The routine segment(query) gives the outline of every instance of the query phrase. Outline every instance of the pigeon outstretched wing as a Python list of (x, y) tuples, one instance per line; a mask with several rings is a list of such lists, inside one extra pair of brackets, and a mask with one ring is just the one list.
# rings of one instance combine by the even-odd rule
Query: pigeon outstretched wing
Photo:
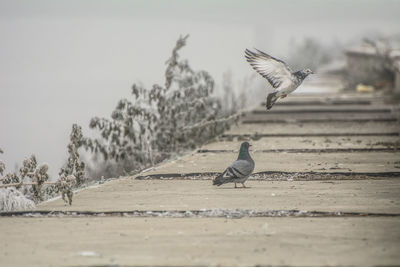
[(276, 89), (280, 87), (285, 87), (293, 83), (293, 78), (292, 72), (288, 65), (284, 62), (256, 49), (257, 53), (251, 51), (246, 48), (245, 55), (246, 59), (255, 70), (262, 76), (269, 81), (270, 84)]

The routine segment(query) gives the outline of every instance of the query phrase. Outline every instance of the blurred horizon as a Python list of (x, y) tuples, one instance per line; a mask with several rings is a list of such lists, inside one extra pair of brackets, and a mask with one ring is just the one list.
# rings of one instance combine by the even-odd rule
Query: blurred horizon
[(50, 166), (49, 172), (54, 178), (67, 158), (67, 145), (72, 124), (77, 123), (82, 126), (85, 135), (91, 135), (88, 129), (89, 119), (95, 116), (109, 117), (118, 100), (130, 96), (132, 83), (141, 83), (148, 88), (155, 83), (162, 84), (166, 62), (179, 36), (189, 34), (187, 46), (182, 49), (181, 58), (186, 58), (194, 69), (208, 71), (216, 80), (218, 91), (221, 87), (223, 73), (231, 72), (234, 85), (255, 73), (244, 59), (243, 50), (254, 47), (286, 60), (290, 65), (290, 56), (296, 46), (309, 37), (327, 48), (334, 46), (345, 47), (360, 42), (363, 37), (375, 38), (399, 36), (400, 14), (400, 1), (209, 1), (20, 1), (0, 1), (0, 29), (2, 36), (0, 47), (0, 120), (1, 124), (0, 147), (4, 152), (0, 157), (7, 165), (7, 172), (13, 171), (16, 164), (21, 164), (24, 158), (34, 153), (40, 162), (47, 162)]

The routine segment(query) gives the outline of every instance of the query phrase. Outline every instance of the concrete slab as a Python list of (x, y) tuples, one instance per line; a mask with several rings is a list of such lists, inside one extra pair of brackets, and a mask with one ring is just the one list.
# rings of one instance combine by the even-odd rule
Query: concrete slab
[(42, 203), (37, 206), (37, 210), (90, 211), (109, 211), (156, 210), (189, 210), (212, 209), (239, 209), (262, 210), (290, 210), (295, 209), (309, 211), (323, 211), (400, 213), (400, 179), (370, 180), (324, 181), (246, 181), (247, 189), (235, 189), (231, 183), (220, 187), (212, 186), (211, 180), (135, 180), (133, 176), (109, 182), (99, 187), (86, 189), (75, 194), (73, 206), (68, 206), (60, 199), (54, 201)]
[[(398, 172), (400, 169), (400, 151), (398, 152), (378, 152), (364, 153), (360, 152), (346, 153), (288, 153), (284, 152), (267, 153), (261, 152), (251, 154), (255, 162), (255, 172), (273, 171), (296, 172), (333, 172), (337, 171), (344, 172)], [(197, 172), (201, 173), (212, 172), (223, 172), (237, 157), (237, 153), (229, 152), (225, 153), (195, 153), (181, 158), (162, 165), (154, 171), (148, 173), (184, 173)]]
[(354, 121), (365, 120), (369, 120), (373, 121), (389, 119), (397, 119), (395, 116), (389, 113), (372, 113), (366, 112), (362, 113), (346, 112), (328, 112), (306, 113), (297, 112), (295, 113), (280, 113), (275, 112), (271, 113), (255, 114), (252, 113), (245, 116), (244, 120), (290, 120), (294, 121), (299, 120), (314, 120), (325, 121), (343, 119)]
[[(261, 106), (255, 109), (253, 112), (264, 112), (268, 114), (287, 112), (312, 112), (331, 111), (338, 112), (342, 111), (353, 112), (367, 112), (390, 113), (392, 109), (391, 106), (380, 104), (373, 105), (371, 104), (368, 105), (364, 104), (346, 104), (346, 102), (335, 102), (340, 104), (332, 104), (334, 103), (328, 104), (329, 103), (323, 104), (316, 104), (319, 102), (315, 102), (314, 104), (310, 103), (309, 105), (299, 106), (301, 105), (290, 105), (280, 104), (274, 105), (273, 109), (266, 111), (265, 106)], [(365, 103), (364, 101), (360, 103)]]
[(291, 102), (291, 101), (295, 102), (296, 101), (300, 102), (303, 101), (323, 101), (329, 103), (348, 101), (362, 101), (369, 101), (372, 103), (383, 103), (383, 97), (378, 93), (366, 93), (362, 94), (355, 92), (343, 92), (339, 93), (337, 92), (327, 92), (329, 93), (324, 92), (320, 93), (316, 92), (312, 93), (297, 93), (291, 94), (287, 97), (279, 100), (279, 103)]
[[(289, 137), (291, 138), (275, 137), (261, 138), (257, 140), (248, 140), (252, 145), (251, 149), (255, 152), (270, 149), (330, 149), (359, 149), (363, 148), (367, 149), (390, 148), (395, 148), (400, 150), (400, 136), (366, 136), (362, 137), (350, 136), (346, 137), (336, 136), (331, 137)], [(224, 140), (207, 144), (199, 148), (201, 150), (233, 150), (238, 152), (241, 144), (244, 140), (234, 140), (230, 141)]]
[(125, 218), (121, 217), (91, 218), (18, 218), (9, 217), (0, 219), (1, 236), (0, 241), (0, 261), (3, 266), (112, 266), (122, 265), (137, 266), (253, 266), (258, 265), (281, 266), (394, 266), (400, 262), (399, 246), (400, 240), (400, 220), (396, 218), (256, 218), (230, 219), (186, 218), (182, 219), (162, 218)]
[[(352, 175), (348, 180), (293, 181), (294, 174), (281, 174), (283, 181), (249, 180), (246, 189), (234, 189), (232, 184), (216, 187), (211, 185), (211, 180), (136, 180), (135, 176), (122, 178), (76, 192), (71, 206), (65, 205), (62, 199), (41, 203), (35, 211), (72, 211), (115, 212), (144, 211), (237, 210), (263, 211), (274, 210), (289, 210), (361, 213), (379, 213), (379, 216), (302, 218), (294, 217), (275, 217), (231, 219), (195, 217), (183, 218), (98, 217), (39, 217), (35, 218), (15, 217), (0, 217), (0, 266), (106, 266), (110, 265), (181, 266), (191, 265), (232, 266), (274, 265), (283, 266), (360, 266), (395, 265), (400, 262), (400, 177), (367, 179)], [(396, 150), (400, 142), (400, 123), (386, 120), (394, 117), (378, 94), (337, 94), (338, 79), (306, 83), (314, 92), (323, 87), (332, 93), (305, 95), (294, 94), (278, 102), (271, 113), (248, 114), (243, 120), (281, 120), (289, 123), (262, 123), (244, 124), (234, 127), (215, 143), (206, 145), (205, 149), (237, 150), (241, 141), (249, 139), (254, 146), (251, 152), (256, 162), (255, 172), (272, 171), (313, 173), (314, 178), (335, 172), (350, 173), (398, 173), (400, 169), (400, 152)], [(142, 175), (222, 172), (237, 156), (237, 151), (194, 153), (158, 166)], [(339, 152), (321, 153), (287, 153), (294, 149), (333, 149), (343, 149)], [(351, 148), (366, 149), (387, 149), (384, 151), (354, 152)], [(286, 152), (264, 152), (269, 149), (286, 149)], [(258, 134), (272, 134), (276, 137), (260, 138)], [(213, 179), (210, 173), (199, 178)], [(305, 136), (287, 138), (284, 134)], [(300, 124), (295, 120), (309, 120)]]
[(277, 123), (255, 124), (240, 124), (240, 126), (234, 126), (225, 134), (257, 134), (255, 133), (264, 134), (318, 134), (316, 133), (324, 134), (328, 133), (337, 135), (350, 133), (355, 134), (375, 133), (377, 134), (396, 133), (400, 133), (400, 124), (392, 122), (365, 122), (361, 123), (357, 122), (332, 122), (326, 121), (322, 123), (298, 123), (294, 122), (290, 123)]

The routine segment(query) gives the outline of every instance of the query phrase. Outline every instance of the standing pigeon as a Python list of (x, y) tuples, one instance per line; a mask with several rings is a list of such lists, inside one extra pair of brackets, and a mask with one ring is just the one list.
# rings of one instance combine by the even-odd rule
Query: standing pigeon
[(231, 182), (235, 183), (235, 189), (237, 187), (236, 183), (242, 183), (243, 187), (247, 187), (244, 184), (245, 182), (252, 173), (254, 169), (255, 164), (249, 153), (249, 148), (251, 145), (247, 142), (243, 142), (241, 145), (238, 158), (221, 174), (213, 180), (213, 185), (219, 186), (226, 183), (231, 183)]
[(246, 48), (245, 55), (246, 59), (254, 69), (270, 83), (275, 90), (274, 92), (267, 95), (266, 100), (266, 108), (269, 110), (279, 98), (283, 98), (295, 90), (309, 74), (314, 74), (310, 69), (306, 69), (294, 72), (293, 72), (286, 63), (263, 52), (256, 49), (258, 53), (253, 52), (247, 49)]

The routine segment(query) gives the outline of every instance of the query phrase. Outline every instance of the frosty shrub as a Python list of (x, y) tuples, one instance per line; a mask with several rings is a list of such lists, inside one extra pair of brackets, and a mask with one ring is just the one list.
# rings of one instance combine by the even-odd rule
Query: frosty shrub
[[(79, 158), (78, 148), (82, 145), (82, 131), (80, 126), (73, 124), (68, 149), (69, 157), (66, 166), (60, 170), (60, 176), (58, 180), (54, 182), (49, 182), (49, 177), (48, 173), (49, 166), (45, 163), (38, 165), (35, 155), (25, 159), (18, 173), (8, 173), (3, 177), (0, 178), (0, 211), (8, 211), (25, 209), (34, 207), (34, 204), (55, 196), (60, 193), (64, 201), (72, 205), (73, 189), (81, 185), (85, 182), (85, 164)], [(0, 162), (0, 175), (3, 175), (5, 168), (4, 163)]]
[[(0, 160), (0, 175), (3, 175), (5, 168), (5, 163)], [(0, 147), (0, 154), (4, 153), (3, 152), (3, 151)]]
[(61, 192), (62, 199), (67, 203), (70, 205), (72, 205), (72, 201), (73, 193), (72, 188), (77, 185), (77, 180), (75, 176), (73, 175), (70, 175), (66, 176), (60, 176), (60, 178), (55, 184), (55, 186), (59, 192)]
[[(42, 187), (47, 180), (49, 179), (49, 175), (47, 174), (48, 166), (45, 162), (38, 167), (36, 158), (33, 154), (31, 157), (25, 159), (22, 166), (19, 170), (19, 173), (8, 173), (1, 179), (4, 188), (7, 185), (15, 187), (17, 189), (22, 189), (23, 194), (24, 194), (30, 199), (37, 203), (43, 200), (43, 194)], [(29, 184), (29, 188), (25, 186)]]
[(0, 188), (0, 211), (16, 211), (28, 209), (31, 209), (35, 207), (35, 205), (33, 201), (27, 198), (19, 191), (13, 187), (9, 187), (11, 188)]
[(72, 203), (73, 189), (82, 186), (86, 181), (85, 170), (85, 166), (84, 162), (80, 160), (80, 156), (78, 150), (82, 146), (83, 142), (82, 127), (76, 124), (72, 124), (72, 130), (70, 136), (70, 142), (67, 147), (69, 156), (67, 162), (66, 166), (60, 169), (59, 175), (59, 179), (50, 186), (46, 188), (46, 194), (49, 196), (53, 196), (58, 193), (61, 193), (62, 199), (71, 206)]
[(43, 193), (42, 188), (45, 182), (48, 180), (49, 176), (47, 173), (48, 169), (48, 165), (45, 163), (35, 169), (35, 170), (30, 177), (33, 183), (32, 184), (32, 190), (34, 195), (34, 199), (36, 202), (43, 201)]
[(76, 182), (77, 187), (81, 185), (85, 182), (85, 165), (83, 161), (80, 162), (78, 149), (82, 146), (83, 139), (82, 132), (82, 128), (76, 124), (73, 124), (72, 129), (70, 136), (70, 142), (67, 147), (69, 155), (66, 167), (62, 168), (59, 173), (59, 177), (65, 177), (71, 175), (75, 176)]
[(6, 167), (4, 162), (0, 161), (0, 175), (3, 175), (4, 172)]
[(110, 168), (108, 176), (121, 174), (121, 168), (126, 172), (142, 169), (159, 162), (182, 151), (193, 149), (223, 132), (238, 116), (223, 117), (220, 101), (213, 96), (214, 80), (206, 71), (196, 71), (191, 68), (187, 60), (180, 60), (178, 52), (186, 43), (188, 36), (178, 38), (170, 58), (166, 61), (165, 80), (163, 85), (154, 84), (151, 89), (146, 89), (136, 84), (132, 85), (132, 99), (121, 99), (112, 114), (110, 119), (94, 117), (90, 123), (90, 128), (100, 131), (100, 137), (96, 139), (85, 138), (85, 147), (96, 154), (101, 154), (105, 160), (119, 166), (120, 170)]
[[(22, 184), (26, 177), (28, 179), (32, 179), (37, 166), (37, 161), (35, 155), (30, 156), (32, 157), (26, 158), (23, 162), (22, 166), (19, 170), (19, 173), (7, 173), (1, 180), (3, 184), (18, 184)], [(4, 168), (5, 170), (5, 165)], [(19, 187), (18, 185), (16, 186)]]

